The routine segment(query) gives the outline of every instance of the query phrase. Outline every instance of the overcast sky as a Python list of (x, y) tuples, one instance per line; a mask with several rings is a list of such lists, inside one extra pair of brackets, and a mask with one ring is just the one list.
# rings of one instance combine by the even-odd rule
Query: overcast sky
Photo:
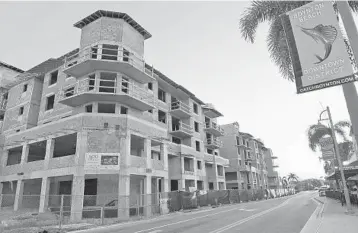
[(240, 16), (249, 2), (133, 2), (101, 3), (91, 2), (73, 3), (69, 2), (55, 3), (38, 2), (34, 3), (2, 3), (0, 9), (0, 29), (1, 35), (0, 52), (0, 60), (26, 70), (51, 57), (58, 57), (79, 46), (81, 29), (73, 28), (74, 23), (99, 9), (123, 12), (128, 14), (153, 35), (145, 44), (145, 60), (173, 80), (185, 87), (205, 102), (213, 103), (225, 116), (218, 119), (220, 123), (231, 123), (238, 120), (242, 131), (248, 132), (263, 140), (266, 145), (272, 149), (274, 154), (279, 157), (280, 170), (281, 176), (293, 171), (301, 178), (324, 176), (323, 168), (318, 159), (318, 155), (309, 150), (306, 135), (307, 126), (316, 122), (323, 106), (330, 105), (334, 121), (349, 119), (342, 88), (336, 87), (305, 94), (297, 95), (294, 84), (283, 79), (269, 57), (266, 44), (267, 25), (261, 25), (257, 33), (257, 41), (253, 44), (247, 43), (241, 37), (238, 25)]

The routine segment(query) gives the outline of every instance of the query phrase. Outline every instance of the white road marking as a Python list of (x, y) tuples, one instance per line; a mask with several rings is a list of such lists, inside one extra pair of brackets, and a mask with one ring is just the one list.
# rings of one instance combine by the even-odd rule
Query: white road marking
[[(243, 207), (239, 207), (241, 208), (235, 208), (223, 211), (217, 212), (218, 213), (209, 214), (202, 216), (196, 217), (189, 219), (176, 222), (163, 225), (159, 226), (144, 230), (142, 230), (134, 232), (135, 233), (140, 233), (144, 232), (151, 233), (147, 231), (149, 231), (166, 227), (183, 223), (191, 221), (198, 219), (204, 218), (216, 215), (223, 213), (228, 212), (235, 210), (238, 210)], [(261, 214), (260, 216), (266, 213), (271, 210), (271, 211), (280, 207), (288, 203), (289, 200), (293, 198), (294, 197), (291, 197), (281, 204), (280, 205), (265, 211), (258, 213)], [(245, 221), (247, 221), (251, 220), (254, 216), (258, 217), (256, 213), (255, 215), (252, 215), (252, 216), (245, 219), (239, 221), (247, 220)], [(216, 233), (214, 230), (213, 232), (209, 232), (212, 233)], [(226, 225), (225, 227), (227, 227)]]
[(253, 211), (258, 210), (256, 209), (239, 209), (239, 210), (252, 212)]
[(221, 233), (232, 228), (240, 225), (251, 220), (259, 217), (273, 211), (286, 205), (290, 199), (287, 200), (281, 204), (277, 206), (259, 213), (243, 219), (228, 225), (215, 230), (208, 233)]

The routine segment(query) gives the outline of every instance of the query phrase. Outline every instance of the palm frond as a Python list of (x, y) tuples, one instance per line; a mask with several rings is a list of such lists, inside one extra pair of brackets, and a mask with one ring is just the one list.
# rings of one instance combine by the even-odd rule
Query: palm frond
[(308, 129), (307, 133), (307, 137), (309, 142), (309, 147), (312, 151), (316, 151), (317, 146), (319, 146), (319, 140), (325, 136), (332, 136), (331, 129), (323, 125), (319, 125), (315, 124), (316, 125), (311, 125)]
[(266, 21), (270, 21), (276, 18), (279, 14), (279, 10), (275, 1), (253, 1), (249, 7), (243, 13), (239, 23), (242, 35), (244, 39), (252, 43), (254, 43), (256, 31), (259, 24)]
[(279, 71), (284, 78), (294, 82), (294, 76), (292, 64), (290, 57), (288, 46), (285, 38), (285, 34), (283, 28), (281, 20), (278, 18), (271, 23), (268, 35), (266, 40), (269, 52), (271, 59), (279, 69)]

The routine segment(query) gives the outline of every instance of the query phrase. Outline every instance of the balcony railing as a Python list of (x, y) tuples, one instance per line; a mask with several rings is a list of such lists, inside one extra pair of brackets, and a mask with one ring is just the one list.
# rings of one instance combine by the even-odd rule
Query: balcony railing
[(64, 72), (71, 75), (75, 77), (81, 77), (96, 70), (103, 70), (119, 72), (123, 73), (127, 75), (141, 83), (150, 82), (153, 78), (153, 69), (149, 70), (150, 69), (145, 68), (145, 62), (142, 58), (127, 50), (118, 45), (103, 44), (99, 44), (94, 46), (88, 47), (81, 50), (79, 52), (68, 57), (66, 57), (64, 67), (65, 67)]
[(205, 130), (217, 137), (224, 135), (224, 131), (217, 123), (213, 122), (206, 122), (205, 125)]
[(191, 126), (181, 122), (177, 123), (174, 123), (172, 124), (171, 133), (176, 135), (180, 137), (183, 137), (192, 136), (193, 132), (193, 130)]
[(191, 110), (190, 106), (180, 101), (176, 101), (171, 103), (170, 112), (171, 110), (172, 115), (175, 115), (181, 117), (190, 117), (191, 115)]
[(121, 84), (122, 85), (118, 86), (116, 80), (108, 80), (89, 78), (79, 81), (74, 84), (67, 86), (63, 88), (60, 94), (60, 102), (73, 107), (78, 106), (94, 101), (108, 101), (121, 102), (126, 104), (137, 109), (145, 111), (153, 108), (154, 102), (154, 95), (150, 93), (144, 89), (136, 85), (125, 80), (122, 80)]
[(206, 144), (208, 147), (217, 148), (221, 148), (223, 145), (222, 141), (221, 141), (217, 138), (207, 138), (206, 143)]

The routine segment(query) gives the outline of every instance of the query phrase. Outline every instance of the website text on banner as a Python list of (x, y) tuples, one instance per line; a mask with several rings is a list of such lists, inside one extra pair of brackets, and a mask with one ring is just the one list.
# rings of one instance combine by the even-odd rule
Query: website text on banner
[(290, 52), (296, 83), (297, 93), (303, 93), (307, 92), (344, 84), (358, 80), (358, 76), (355, 61), (353, 54), (348, 52), (350, 48), (349, 41), (344, 35), (346, 35), (344, 27), (339, 25), (339, 18), (331, 1), (315, 1), (293, 10), (281, 16), (282, 21), (286, 35), (287, 42)]

